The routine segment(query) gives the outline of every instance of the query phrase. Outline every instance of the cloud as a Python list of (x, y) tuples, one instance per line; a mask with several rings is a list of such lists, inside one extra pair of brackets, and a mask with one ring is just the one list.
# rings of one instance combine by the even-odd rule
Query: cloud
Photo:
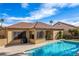
[(3, 13), (1, 14), (3, 17), (7, 17), (9, 15), (7, 13)]
[(70, 7), (74, 7), (79, 6), (79, 3), (72, 3), (68, 6)]
[(29, 22), (33, 20), (29, 18), (31, 17), (8, 17), (4, 19), (8, 20), (6, 21), (9, 22), (7, 21), (12, 22)]
[[(59, 8), (70, 7), (70, 8), (73, 7), (79, 6), (79, 4), (73, 3), (45, 3), (41, 4), (41, 5), (38, 10), (37, 10), (30, 12), (30, 16), (29, 17), (25, 16), (27, 17), (17, 17), (11, 16), (5, 13), (1, 14), (6, 18), (7, 22), (16, 22), (14, 21), (19, 22), (29, 22), (37, 20), (42, 20), (44, 18), (51, 16), (56, 15), (59, 10)], [(69, 18), (65, 19), (59, 20), (58, 21), (66, 22), (72, 24), (79, 24), (79, 20), (78, 22), (79, 18), (75, 17), (77, 18), (74, 18), (70, 19), (72, 18), (67, 19)], [(23, 8), (27, 8), (28, 6), (28, 4), (26, 3), (22, 3), (21, 6)], [(57, 20), (56, 19), (56, 21), (57, 21)], [(74, 21), (71, 21), (72, 20)]]
[(28, 7), (28, 3), (23, 3), (22, 2), (21, 7), (24, 8)]
[[(23, 18), (21, 17), (8, 17), (6, 22), (11, 23), (9, 24), (4, 23), (3, 25), (6, 26), (8, 26), (12, 24), (11, 22), (16, 22), (14, 23), (19, 22), (30, 22), (35, 21), (28, 18), (30, 17)], [(54, 20), (53, 24), (55, 24), (57, 22), (62, 22), (70, 24), (75, 26), (79, 26), (79, 17), (75, 17), (71, 18), (62, 19), (58, 20), (60, 19)], [(71, 22), (71, 20), (72, 20), (72, 21)], [(49, 23), (48, 22), (48, 24), (49, 24)]]
[(74, 7), (79, 6), (79, 3), (45, 3), (43, 4), (44, 6), (49, 8), (50, 7), (56, 8), (57, 7), (61, 8), (66, 7)]
[(52, 8), (52, 6), (51, 5), (43, 4), (42, 4), (40, 8), (38, 9), (40, 10), (33, 11), (29, 14), (31, 14), (31, 19), (38, 19), (36, 20), (42, 19), (46, 17), (48, 17), (56, 14), (57, 9), (56, 8)]
[(0, 16), (0, 18), (7, 18), (9, 15), (6, 13), (1, 13)]
[[(79, 5), (79, 4), (73, 3), (43, 3), (39, 9), (40, 10), (33, 11), (29, 14), (31, 14), (30, 18), (33, 19), (38, 19), (36, 20), (41, 19), (42, 19), (46, 17), (52, 16), (57, 14), (57, 10), (58, 12), (59, 8), (70, 7), (74, 7)], [(58, 8), (57, 9), (57, 7), (58, 7)]]
[(3, 27), (9, 26), (13, 24), (11, 24), (3, 23)]
[(36, 20), (40, 19), (51, 16), (51, 15), (55, 15), (56, 9), (40, 9), (42, 10), (35, 11), (31, 13), (31, 19), (38, 19)]
[(11, 16), (6, 13), (2, 13), (1, 16), (2, 14), (2, 18), (4, 18), (7, 22), (18, 21), (28, 21), (26, 20), (30, 21), (33, 20), (29, 17), (17, 17)]
[[(8, 20), (12, 21), (13, 20), (25, 21), (29, 20), (27, 21), (33, 20), (37, 20), (42, 19), (46, 17), (48, 17), (52, 15), (55, 15), (57, 10), (56, 8), (52, 8), (50, 4), (46, 5), (48, 4), (42, 4), (40, 8), (39, 6), (39, 10), (33, 11), (31, 12), (29, 17), (25, 16), (27, 17), (17, 17), (9, 16), (8, 14), (4, 14), (5, 18)], [(29, 5), (27, 3), (23, 3), (21, 4), (22, 8), (25, 8)], [(48, 6), (49, 5), (49, 7), (45, 7)], [(7, 17), (5, 16), (8, 15)]]
[[(29, 17), (14, 17), (14, 16), (11, 16), (6, 13), (3, 13), (1, 14), (3, 16), (2, 18), (4, 18), (5, 19), (5, 22), (3, 24), (5, 26), (5, 23), (7, 27), (9, 25), (13, 24), (18, 22), (31, 22), (34, 21), (35, 19), (33, 19)], [(7, 24), (6, 24), (7, 23)]]
[(79, 17), (73, 17), (71, 18), (62, 19), (58, 20), (54, 20), (54, 24), (57, 22), (62, 22), (70, 24), (75, 26), (79, 26)]
[(7, 17), (7, 19), (12, 20), (26, 20), (30, 18), (26, 17), (27, 18), (19, 17)]
[(64, 7), (68, 5), (68, 3), (44, 3), (44, 5), (43, 3), (44, 7), (51, 8), (49, 7), (57, 8), (55, 7), (60, 7), (60, 8)]

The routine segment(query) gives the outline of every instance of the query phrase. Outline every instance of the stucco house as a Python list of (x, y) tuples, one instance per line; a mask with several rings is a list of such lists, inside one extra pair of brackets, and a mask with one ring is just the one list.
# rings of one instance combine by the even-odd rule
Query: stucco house
[(68, 34), (68, 30), (72, 29), (76, 29), (79, 28), (73, 25), (61, 22), (58, 22), (54, 24), (53, 27), (53, 28), (58, 29), (63, 29), (64, 33), (67, 34)]
[(64, 29), (66, 31), (70, 29), (76, 29), (77, 27), (73, 25), (62, 22), (58, 22), (54, 24), (53, 27), (59, 29)]
[(59, 29), (55, 28), (51, 25), (45, 23), (39, 22), (34, 23), (20, 22), (21, 23), (14, 24), (10, 26), (8, 26), (6, 30), (6, 34), (7, 38), (1, 40), (1, 42), (4, 42), (0, 44), (0, 46), (5, 46), (9, 44), (9, 45), (12, 44), (17, 44), (30, 43), (37, 44), (38, 43), (45, 42), (47, 40), (56, 40), (56, 35), (60, 30), (63, 34), (63, 29)]

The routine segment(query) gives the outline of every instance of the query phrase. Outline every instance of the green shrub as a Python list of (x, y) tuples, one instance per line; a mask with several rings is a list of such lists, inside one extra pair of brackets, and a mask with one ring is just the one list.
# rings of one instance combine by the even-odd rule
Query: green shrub
[(61, 31), (59, 31), (56, 36), (58, 40), (59, 39), (63, 39), (63, 35)]

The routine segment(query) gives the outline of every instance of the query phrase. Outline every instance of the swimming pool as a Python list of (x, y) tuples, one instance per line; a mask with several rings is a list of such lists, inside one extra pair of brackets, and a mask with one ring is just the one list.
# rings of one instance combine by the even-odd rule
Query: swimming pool
[(32, 49), (27, 51), (25, 51), (25, 55), (34, 56), (77, 56), (77, 52), (79, 51), (79, 43), (77, 42), (75, 42), (63, 41), (62, 40), (54, 43), (50, 43), (41, 47)]

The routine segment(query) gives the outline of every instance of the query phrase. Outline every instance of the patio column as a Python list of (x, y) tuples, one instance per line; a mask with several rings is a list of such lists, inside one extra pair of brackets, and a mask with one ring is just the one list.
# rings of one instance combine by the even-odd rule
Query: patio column
[(38, 31), (34, 30), (34, 40), (38, 39), (37, 38), (37, 32)]
[(62, 35), (63, 37), (63, 31), (61, 31)]
[(46, 30), (44, 30), (44, 38), (46, 41)]
[(12, 33), (13, 35), (12, 31), (8, 31), (8, 36), (7, 34), (8, 38), (7, 36), (8, 42), (6, 43), (10, 43), (13, 39), (13, 37)]
[(30, 38), (29, 37), (29, 31), (26, 31), (27, 42), (28, 40), (28, 43)]
[(53, 41), (53, 30), (51, 30), (52, 38)]

